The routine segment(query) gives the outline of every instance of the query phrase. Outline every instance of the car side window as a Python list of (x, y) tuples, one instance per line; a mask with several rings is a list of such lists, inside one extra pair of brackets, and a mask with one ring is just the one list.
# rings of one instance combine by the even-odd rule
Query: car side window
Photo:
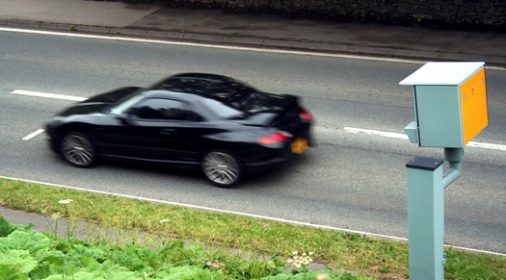
[(140, 119), (153, 120), (180, 120), (199, 121), (203, 120), (202, 117), (194, 112), (188, 110), (186, 104), (183, 102), (171, 99), (161, 98), (149, 98), (139, 102), (132, 107), (129, 111), (133, 116)]

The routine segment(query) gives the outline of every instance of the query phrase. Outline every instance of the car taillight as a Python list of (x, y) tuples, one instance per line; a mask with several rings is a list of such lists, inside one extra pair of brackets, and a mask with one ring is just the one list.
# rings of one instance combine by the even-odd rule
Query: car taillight
[(258, 143), (263, 145), (267, 145), (267, 146), (280, 143), (289, 141), (292, 136), (290, 133), (282, 131), (278, 131), (270, 135), (258, 138)]
[(311, 122), (313, 120), (313, 116), (312, 113), (304, 109), (303, 108), (302, 112), (300, 112), (299, 116), (302, 121), (307, 122)]

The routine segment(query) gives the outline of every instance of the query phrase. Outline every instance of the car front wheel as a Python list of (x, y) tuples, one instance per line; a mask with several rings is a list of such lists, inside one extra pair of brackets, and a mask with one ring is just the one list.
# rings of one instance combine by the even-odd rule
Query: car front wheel
[(237, 183), (242, 179), (243, 173), (240, 162), (232, 155), (226, 152), (218, 151), (213, 151), (206, 154), (203, 159), (202, 166), (204, 173), (209, 181), (215, 185), (221, 187), (231, 187)]
[(61, 147), (61, 152), (66, 161), (70, 163), (71, 165), (79, 167), (87, 167), (92, 166), (96, 159), (96, 151), (94, 146), (90, 138), (84, 134), (77, 132), (71, 132), (66, 134), (61, 142), (60, 149)]

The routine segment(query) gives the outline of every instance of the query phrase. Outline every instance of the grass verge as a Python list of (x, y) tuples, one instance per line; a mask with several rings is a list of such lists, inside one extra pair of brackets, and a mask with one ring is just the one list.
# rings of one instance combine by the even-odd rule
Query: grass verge
[[(383, 279), (407, 279), (407, 243), (367, 238), (359, 235), (329, 230), (323, 230), (233, 215), (210, 212), (175, 206), (157, 204), (131, 199), (102, 195), (4, 179), (0, 179), (0, 205), (10, 208), (50, 215), (56, 213), (73, 220), (84, 220), (119, 229), (135, 229), (165, 237), (186, 240), (199, 244), (216, 248), (237, 249), (241, 251), (266, 256), (291, 256), (293, 251), (306, 252), (314, 252), (313, 259), (338, 272), (352, 272), (377, 277)], [(446, 279), (502, 279), (506, 273), (506, 258), (480, 254), (474, 254), (447, 249), (447, 260), (445, 268)], [(63, 199), (73, 199), (72, 204), (62, 205), (57, 202)]]

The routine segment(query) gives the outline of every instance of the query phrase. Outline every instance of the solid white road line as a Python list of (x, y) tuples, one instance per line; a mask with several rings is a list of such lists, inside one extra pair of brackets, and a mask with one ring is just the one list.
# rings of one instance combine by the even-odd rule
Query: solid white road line
[(146, 39), (130, 37), (118, 36), (95, 35), (89, 34), (48, 31), (28, 29), (14, 28), (0, 27), (0, 31), (35, 34), (69, 37), (120, 41), (148, 43), (171, 45), (196, 47), (213, 48), (232, 50), (249, 51), (271, 53), (301, 55), (325, 57), (346, 58), (361, 60), (367, 60), (391, 62), (396, 62), (418, 64), (422, 64), (426, 61), (417, 60), (390, 58), (370, 56), (349, 55), (319, 52), (301, 51), (295, 51), (279, 49), (264, 48), (246, 47), (226, 45), (199, 43), (154, 39)]
[(83, 97), (67, 95), (56, 94), (52, 93), (47, 93), (34, 91), (20, 90), (17, 89), (13, 91), (12, 90), (11, 94), (21, 95), (32, 96), (49, 98), (76, 101), (83, 101), (87, 99), (88, 98)]
[[(242, 212), (225, 210), (216, 208), (200, 206), (196, 205), (169, 201), (149, 198), (117, 193), (94, 190), (83, 188), (51, 183), (38, 181), (5, 176), (0, 176), (1, 179), (6, 179), (38, 184), (67, 189), (92, 193), (133, 199), (155, 203), (178, 206), (196, 209), (216, 212), (249, 217), (272, 221), (310, 227), (321, 229), (334, 230), (377, 238), (381, 238), (400, 241), (408, 241), (408, 238), (386, 235), (373, 233), (342, 228), (297, 221), (286, 219), (266, 216), (253, 214)], [(497, 252), (476, 249), (458, 246), (455, 246), (446, 244), (445, 246), (465, 251), (501, 256), (506, 256), (506, 254)]]
[(45, 129), (39, 129), (30, 134), (22, 138), (22, 140), (27, 141), (35, 137), (45, 131), (43, 130)]
[[(403, 134), (383, 131), (367, 129), (350, 127), (344, 127), (344, 132), (354, 133), (356, 134), (361, 133), (369, 135), (375, 135), (390, 138), (394, 138), (399, 139), (408, 140), (407, 135)], [(470, 141), (466, 146), (472, 147), (502, 151), (506, 151), (506, 145), (497, 144), (482, 142), (476, 142)]]
[[(11, 32), (34, 34), (82, 38), (108, 40), (159, 44), (196, 47), (213, 48), (232, 50), (249, 51), (271, 53), (313, 56), (324, 57), (345, 58), (350, 59), (376, 61), (391, 62), (401, 63), (422, 64), (427, 60), (406, 59), (392, 58), (373, 56), (354, 55), (338, 54), (321, 52), (299, 51), (295, 51), (279, 49), (266, 48), (244, 47), (227, 45), (196, 43), (166, 40), (148, 39), (118, 36), (95, 35), (89, 34), (48, 31), (28, 29), (0, 27), (0, 31)], [(500, 70), (506, 70), (504, 67), (486, 66), (487, 69)]]

